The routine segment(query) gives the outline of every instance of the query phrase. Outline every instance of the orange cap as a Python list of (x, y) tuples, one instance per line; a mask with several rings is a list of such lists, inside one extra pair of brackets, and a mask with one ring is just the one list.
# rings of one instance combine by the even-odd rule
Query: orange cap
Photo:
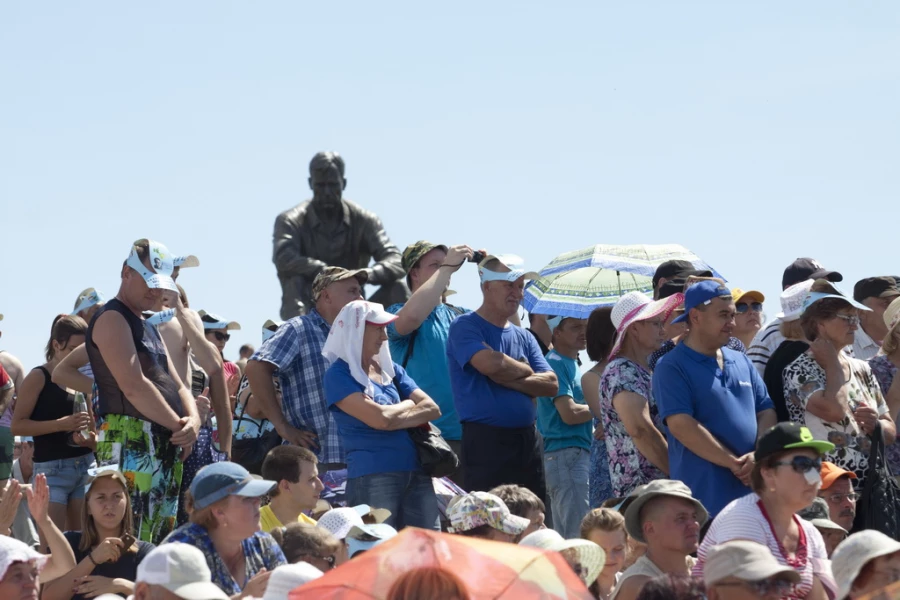
[(845, 470), (832, 463), (823, 461), (820, 473), (822, 484), (820, 489), (827, 490), (839, 478), (846, 475), (853, 479), (857, 479), (857, 476), (854, 472)]

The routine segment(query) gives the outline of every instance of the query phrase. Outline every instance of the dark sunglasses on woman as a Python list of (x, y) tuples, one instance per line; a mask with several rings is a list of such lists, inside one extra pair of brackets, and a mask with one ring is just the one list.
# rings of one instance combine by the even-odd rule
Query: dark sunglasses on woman
[(230, 340), (230, 334), (219, 332), (221, 331), (212, 331), (211, 333), (213, 334), (218, 341), (224, 341), (226, 342)]
[(810, 458), (806, 456), (794, 456), (791, 461), (782, 461), (774, 463), (775, 466), (791, 466), (795, 472), (802, 474), (814, 470), (818, 472), (821, 471), (822, 462), (821, 458)]
[(740, 302), (735, 305), (737, 313), (741, 314), (745, 313), (749, 310), (752, 310), (754, 312), (762, 312), (762, 303), (758, 302), (747, 303), (743, 302)]

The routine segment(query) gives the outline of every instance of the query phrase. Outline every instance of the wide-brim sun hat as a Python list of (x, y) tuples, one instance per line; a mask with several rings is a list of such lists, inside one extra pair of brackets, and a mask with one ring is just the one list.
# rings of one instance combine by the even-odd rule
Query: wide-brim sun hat
[(796, 584), (801, 580), (800, 574), (790, 566), (780, 564), (774, 557), (766, 546), (749, 540), (732, 540), (710, 548), (707, 554), (703, 574), (704, 581), (707, 586), (711, 586), (730, 577), (734, 577), (744, 581), (760, 581), (776, 576), (780, 576)]
[(641, 321), (648, 320), (660, 315), (668, 316), (675, 308), (683, 302), (683, 295), (679, 293), (660, 300), (654, 301), (641, 292), (634, 291), (626, 294), (616, 303), (611, 312), (611, 320), (616, 330), (616, 339), (609, 355), (610, 360), (616, 357), (621, 349), (628, 327), (634, 323)]
[(646, 544), (640, 520), (640, 513), (644, 506), (652, 500), (662, 497), (671, 497), (683, 499), (691, 502), (696, 508), (698, 521), (701, 527), (709, 520), (709, 513), (700, 501), (693, 497), (690, 488), (680, 481), (664, 479), (659, 479), (639, 487), (628, 497), (635, 496), (625, 511), (625, 525), (627, 533), (636, 540)]
[(582, 579), (587, 587), (592, 585), (599, 575), (605, 564), (606, 557), (604, 549), (592, 541), (581, 539), (566, 539), (553, 529), (541, 529), (526, 536), (520, 541), (519, 545), (551, 551), (560, 552), (571, 549), (575, 550), (578, 556), (578, 562), (584, 570)]
[(837, 546), (831, 559), (833, 575), (839, 586), (837, 598), (844, 599), (849, 593), (855, 581), (866, 564), (874, 559), (900, 551), (900, 543), (886, 535), (876, 530), (864, 530), (851, 535)]
[(829, 530), (840, 531), (844, 533), (845, 535), (849, 533), (846, 529), (841, 526), (833, 521), (829, 519), (818, 518), (810, 520), (810, 523), (815, 527), (819, 529), (824, 529)]

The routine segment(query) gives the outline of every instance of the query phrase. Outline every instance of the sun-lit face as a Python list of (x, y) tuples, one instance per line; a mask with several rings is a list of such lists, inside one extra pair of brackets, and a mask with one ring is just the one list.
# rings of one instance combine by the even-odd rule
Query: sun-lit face
[(213, 512), (218, 520), (220, 529), (225, 526), (233, 539), (247, 539), (260, 529), (259, 518), (261, 497), (247, 497), (235, 495), (231, 495), (223, 502), (214, 508)]
[(587, 534), (587, 539), (599, 545), (605, 552), (606, 560), (601, 574), (608, 577), (622, 571), (625, 563), (627, 548), (627, 537), (624, 529), (619, 529), (612, 531), (604, 531), (600, 529), (593, 529)]
[(0, 583), (0, 598), (7, 600), (37, 600), (39, 587), (39, 570), (32, 561), (27, 562), (14, 562), (8, 568)]
[(88, 498), (88, 512), (97, 524), (106, 529), (115, 529), (119, 527), (124, 518), (127, 506), (126, 492), (119, 481), (111, 477), (102, 477), (95, 480), (91, 486)]

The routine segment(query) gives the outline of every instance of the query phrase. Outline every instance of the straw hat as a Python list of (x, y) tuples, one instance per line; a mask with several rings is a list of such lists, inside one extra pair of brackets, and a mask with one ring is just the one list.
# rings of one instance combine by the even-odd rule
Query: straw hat
[(574, 549), (578, 556), (578, 561), (583, 570), (581, 576), (586, 586), (590, 586), (597, 578), (605, 563), (606, 558), (604, 550), (594, 542), (582, 539), (574, 539), (566, 540), (559, 533), (552, 529), (541, 529), (528, 535), (520, 541), (519, 545), (537, 548), (550, 551), (561, 552), (568, 549)]

